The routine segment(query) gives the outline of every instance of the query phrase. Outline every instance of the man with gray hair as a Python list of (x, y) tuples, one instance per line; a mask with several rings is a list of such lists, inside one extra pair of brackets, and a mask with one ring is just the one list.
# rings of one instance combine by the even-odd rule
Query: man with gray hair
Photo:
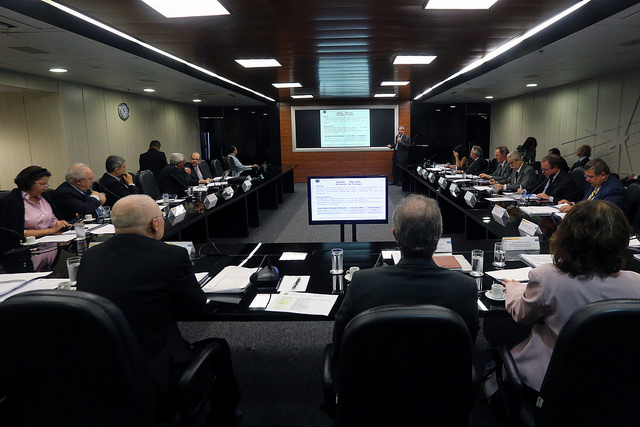
[(435, 200), (424, 196), (413, 194), (402, 200), (393, 213), (393, 226), (392, 233), (401, 251), (401, 260), (395, 265), (363, 270), (354, 273), (343, 302), (335, 318), (333, 334), (334, 358), (334, 367), (339, 363), (340, 345), (344, 330), (351, 319), (361, 312), (374, 307), (393, 304), (406, 305), (432, 304), (448, 308), (459, 314), (465, 322), (474, 341), (479, 327), (477, 300), (477, 289), (475, 280), (459, 272), (448, 270), (438, 266), (432, 258), (442, 232), (442, 219), (439, 207)]
[[(164, 221), (161, 211), (154, 200), (145, 195), (131, 195), (117, 201), (112, 210), (112, 221), (115, 228), (115, 235), (103, 243), (88, 250), (82, 259), (77, 278), (77, 289), (99, 295), (108, 299), (120, 309), (127, 320), (138, 342), (158, 388), (159, 408), (173, 409), (177, 401), (178, 381), (184, 370), (199, 353), (198, 348), (212, 340), (218, 344), (221, 350), (219, 361), (220, 369), (217, 380), (222, 387), (211, 398), (218, 425), (232, 425), (235, 417), (235, 408), (239, 395), (233, 374), (228, 344), (222, 339), (210, 339), (192, 344), (185, 340), (178, 329), (177, 321), (194, 319), (202, 314), (206, 303), (206, 296), (196, 280), (188, 253), (184, 248), (163, 243)], [(212, 378), (202, 378), (203, 381), (215, 381), (214, 372), (202, 372)], [(157, 268), (160, 261), (163, 268)]]
[(524, 163), (524, 159), (523, 154), (516, 150), (513, 150), (507, 156), (507, 161), (511, 169), (511, 173), (508, 178), (494, 179), (490, 179), (490, 184), (499, 190), (525, 192), (526, 190), (533, 191), (536, 183), (537, 177), (535, 169), (529, 164)]
[(65, 181), (57, 187), (53, 195), (53, 199), (58, 209), (62, 219), (69, 221), (78, 216), (82, 218), (86, 215), (90, 214), (97, 218), (101, 216), (103, 211), (102, 206), (106, 201), (106, 197), (104, 193), (100, 193), (92, 190), (92, 185), (94, 181), (94, 177), (92, 171), (86, 164), (80, 163), (76, 163), (69, 169), (65, 175)]
[(179, 196), (184, 194), (187, 188), (190, 186), (198, 185), (198, 180), (192, 177), (190, 168), (185, 168), (185, 164), (184, 155), (181, 153), (173, 153), (170, 155), (169, 164), (161, 171), (159, 179), (159, 188), (162, 193), (166, 193), (175, 194)]
[(109, 206), (113, 206), (117, 200), (132, 194), (138, 194), (138, 190), (134, 183), (133, 176), (126, 171), (126, 160), (120, 156), (114, 155), (109, 155), (105, 162), (105, 167), (106, 171), (100, 179), (99, 183), (105, 191), (106, 197), (106, 201), (105, 205)]
[(470, 160), (466, 169), (466, 173), (474, 175), (478, 175), (486, 171), (488, 167), (488, 162), (483, 156), (483, 151), (481, 147), (477, 145), (473, 145), (470, 151), (471, 162)]

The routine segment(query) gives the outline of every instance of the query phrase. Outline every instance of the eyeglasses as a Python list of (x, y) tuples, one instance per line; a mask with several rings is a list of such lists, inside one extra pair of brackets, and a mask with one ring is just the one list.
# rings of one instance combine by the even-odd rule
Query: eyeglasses
[(42, 187), (49, 187), (49, 184), (47, 183), (42, 183), (36, 182), (34, 183)]
[(594, 178), (595, 178), (596, 175), (589, 175), (585, 174), (584, 177), (585, 179), (590, 180)]

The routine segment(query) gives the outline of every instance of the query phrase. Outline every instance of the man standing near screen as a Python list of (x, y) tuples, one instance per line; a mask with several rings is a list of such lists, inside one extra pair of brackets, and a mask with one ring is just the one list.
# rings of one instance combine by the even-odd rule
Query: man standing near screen
[(392, 165), (393, 177), (392, 185), (401, 185), (403, 180), (403, 170), (399, 167), (402, 166), (407, 167), (408, 163), (408, 148), (410, 144), (410, 138), (405, 133), (405, 127), (401, 125), (398, 129), (398, 133), (393, 144), (386, 145), (388, 148), (393, 149)]

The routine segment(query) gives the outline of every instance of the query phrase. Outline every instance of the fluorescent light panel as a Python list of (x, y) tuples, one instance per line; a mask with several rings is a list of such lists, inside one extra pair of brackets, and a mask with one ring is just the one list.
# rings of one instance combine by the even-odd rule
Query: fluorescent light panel
[(277, 60), (273, 59), (236, 59), (235, 61), (241, 65), (246, 68), (261, 68), (276, 67), (280, 67), (281, 65)]
[(172, 0), (141, 0), (167, 18), (193, 17), (202, 16), (228, 15), (229, 13), (217, 0), (182, 0), (178, 1)]
[(273, 86), (279, 89), (284, 88), (298, 88), (303, 86), (299, 83), (295, 82), (288, 82), (286, 83), (272, 83)]
[(378, 94), (374, 94), (374, 98), (389, 98), (394, 97), (397, 95), (394, 93), (385, 94), (387, 93), (380, 93)]
[(50, 68), (49, 71), (53, 73), (64, 73), (68, 72), (68, 70), (63, 68)]
[(305, 95), (291, 95), (291, 98), (296, 99), (309, 99), (313, 98), (313, 95), (309, 94)]
[(383, 81), (381, 84), (381, 86), (404, 86), (410, 83), (409, 82), (409, 81)]
[(488, 9), (495, 4), (498, 0), (429, 0), (424, 4), (424, 9)]
[(397, 55), (393, 63), (395, 65), (418, 65), (422, 64), (423, 65), (429, 64), (437, 57), (435, 56), (403, 55)]

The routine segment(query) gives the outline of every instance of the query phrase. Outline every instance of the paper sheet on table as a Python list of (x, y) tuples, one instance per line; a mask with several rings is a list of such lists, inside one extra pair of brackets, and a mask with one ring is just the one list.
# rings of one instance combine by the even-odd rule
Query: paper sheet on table
[(38, 243), (64, 243), (74, 239), (75, 237), (75, 233), (72, 235), (67, 235), (63, 234), (57, 235), (50, 235), (41, 237), (36, 239), (37, 244)]
[[(305, 292), (307, 288), (310, 278), (310, 276), (303, 276), (289, 275), (283, 277), (280, 283), (278, 288), (278, 292)], [(300, 281), (296, 284), (299, 277)], [(293, 288), (295, 284), (295, 288)]]
[(234, 266), (227, 266), (213, 278), (202, 288), (204, 292), (215, 293), (243, 293), (250, 284), (250, 275), (256, 272), (256, 268), (249, 268)]
[(0, 274), (0, 295), (4, 295), (9, 293), (18, 288), (22, 287), (25, 283), (25, 282), (49, 275), (51, 272), (36, 272), (34, 273), (20, 273), (4, 274)]
[(629, 241), (629, 247), (640, 247), (640, 242), (638, 239), (638, 237), (634, 236), (635, 237), (631, 237)]
[(92, 225), (87, 227), (87, 231), (92, 233), (95, 234), (115, 234), (115, 228), (113, 224), (95, 224), (97, 225)]
[[(66, 280), (64, 279), (57, 278), (55, 279), (37, 279), (33, 281), (20, 286), (18, 288), (5, 293), (0, 294), (0, 302), (3, 301), (11, 296), (21, 293), (29, 291), (38, 290), (47, 290), (56, 289), (59, 282)], [(51, 272), (44, 272), (45, 276)], [(43, 274), (41, 273), (31, 273), (34, 274)]]
[(520, 206), (519, 210), (531, 216), (549, 216), (555, 214), (559, 212), (557, 206)]
[(496, 280), (501, 281), (504, 279), (516, 280), (520, 282), (529, 282), (528, 274), (532, 267), (521, 267), (523, 268), (498, 270), (494, 271), (486, 272), (486, 274)]
[(307, 253), (303, 252), (283, 252), (279, 260), (305, 260), (307, 255)]
[(328, 316), (337, 300), (338, 295), (317, 294), (293, 292), (286, 292), (278, 294), (274, 294), (271, 299), (265, 311), (298, 313), (298, 314), (321, 315)]
[(491, 186), (483, 186), (477, 185), (472, 187), (475, 188), (473, 189), (480, 191), (484, 191), (488, 192), (492, 190), (494, 188)]
[(512, 201), (514, 200), (514, 199), (510, 197), (488, 197), (484, 199), (491, 202)]
[(549, 264), (553, 262), (553, 254), (520, 254), (519, 257), (528, 265), (533, 268), (537, 267), (544, 264)]

